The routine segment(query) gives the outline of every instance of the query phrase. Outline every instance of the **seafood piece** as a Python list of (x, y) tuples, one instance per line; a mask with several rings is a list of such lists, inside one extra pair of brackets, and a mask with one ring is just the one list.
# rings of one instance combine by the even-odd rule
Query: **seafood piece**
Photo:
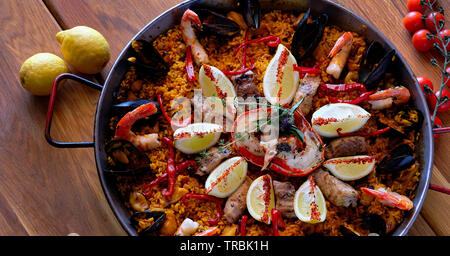
[(137, 40), (132, 42), (131, 46), (136, 53), (138, 57), (132, 57), (128, 58), (129, 63), (137, 68), (137, 70), (149, 77), (154, 78), (158, 78), (167, 75), (169, 70), (169, 66), (164, 60), (157, 50), (153, 46), (153, 44), (144, 40)]
[(377, 87), (379, 82), (381, 81), (395, 59), (395, 54), (396, 54), (395, 50), (391, 50), (383, 56), (383, 57), (373, 70), (368, 76), (364, 83), (366, 86), (368, 90), (369, 90), (373, 89)]
[(377, 167), (377, 172), (382, 173), (394, 173), (410, 168), (416, 161), (413, 155), (414, 151), (408, 144), (401, 144), (388, 153), (380, 162)]
[(395, 112), (389, 112), (379, 115), (378, 121), (390, 127), (396, 131), (402, 134), (407, 135), (411, 130), (419, 129), (422, 125), (424, 118), (423, 114), (419, 110), (414, 108), (410, 108), (409, 106), (405, 106), (405, 109), (400, 110)]
[(376, 189), (372, 189), (364, 187), (360, 189), (366, 194), (371, 195), (379, 199), (380, 202), (386, 205), (391, 207), (395, 207), (402, 210), (409, 210), (413, 208), (413, 202), (407, 197), (391, 191), (382, 187), (380, 187)]
[(201, 20), (202, 24), (202, 28), (204, 32), (213, 34), (221, 36), (232, 36), (236, 34), (240, 31), (240, 26), (234, 21), (218, 13), (211, 11), (207, 9), (197, 9), (196, 12)]
[(238, 13), (234, 11), (229, 11), (231, 12), (227, 13), (226, 17), (231, 20), (235, 22), (239, 25), (241, 29), (246, 30), (248, 27), (242, 15), (243, 14)]
[(362, 220), (361, 227), (365, 229), (370, 231), (372, 234), (385, 235), (386, 233), (387, 227), (386, 223), (383, 218), (379, 215), (375, 214), (365, 214), (362, 216)]
[(353, 36), (351, 32), (346, 32), (337, 40), (334, 46), (330, 52), (328, 58), (332, 58), (326, 70), (327, 73), (331, 75), (336, 79), (340, 79), (339, 78), (342, 72), (348, 59), (353, 42)]
[(378, 42), (374, 41), (369, 46), (366, 51), (364, 55), (358, 71), (358, 83), (360, 83), (365, 84), (368, 78), (374, 69), (379, 63), (383, 57), (386, 53), (386, 52), (382, 45)]
[(296, 191), (294, 186), (289, 182), (282, 182), (274, 180), (273, 183), (274, 191), (276, 199), (276, 203), (275, 208), (281, 211), (282, 216), (286, 218), (295, 218), (296, 216), (294, 210), (294, 201), (295, 193)]
[(410, 92), (406, 87), (400, 86), (395, 87), (379, 91), (369, 96), (368, 101), (372, 106), (372, 109), (379, 110), (388, 108), (392, 107), (393, 104), (398, 105), (404, 104), (408, 102), (410, 98)]
[(366, 139), (362, 136), (349, 136), (347, 137), (343, 137), (337, 138), (331, 141), (327, 146), (325, 152), (325, 158), (328, 159), (339, 157), (358, 155), (362, 154), (367, 152), (367, 146)]
[(154, 103), (157, 108), (157, 112), (151, 116), (147, 117), (137, 120), (133, 126), (135, 126), (154, 125), (155, 121), (160, 115), (162, 112), (160, 106), (157, 102), (148, 100), (146, 99), (141, 99), (137, 100), (129, 101), (119, 103), (112, 106), (115, 111), (119, 114), (117, 115), (122, 116), (131, 111), (142, 105), (144, 105), (150, 103)]
[(174, 235), (174, 234), (176, 231), (178, 226), (175, 214), (171, 211), (166, 211), (166, 217), (164, 222), (160, 229), (160, 231), (161, 235), (170, 236)]
[(234, 76), (231, 77), (231, 80), (235, 87), (236, 92), (238, 97), (244, 97), (242, 98), (251, 97), (257, 97), (261, 96), (260, 92), (257, 86), (256, 75), (252, 71), (248, 71), (244, 73)]
[(252, 182), (252, 180), (248, 177), (246, 177), (246, 179), (242, 185), (227, 199), (224, 209), (224, 216), (228, 222), (233, 223), (237, 221), (242, 214), (243, 214), (247, 207), (246, 204), (246, 198), (248, 190)]
[(357, 191), (352, 187), (348, 184), (344, 182), (333, 176), (327, 172), (319, 168), (313, 175), (316, 182), (320, 189), (323, 193), (326, 198), (332, 203), (337, 206), (344, 207), (350, 207), (348, 206), (356, 207), (359, 195)]
[(131, 193), (130, 192), (129, 201), (129, 202), (132, 208), (137, 211), (142, 212), (143, 212), (149, 208), (149, 206), (145, 197), (142, 193), (135, 191)]
[[(268, 168), (281, 174), (289, 176), (304, 176), (318, 168), (324, 159), (324, 148), (323, 143), (320, 137), (311, 127), (304, 117), (294, 109), (292, 115), (286, 117), (287, 123), (283, 119), (280, 123), (280, 131), (289, 129), (295, 125), (296, 140), (302, 145), (301, 150), (294, 151), (284, 151), (278, 152), (269, 165)], [(264, 166), (266, 153), (261, 144), (261, 140), (257, 135), (264, 123), (264, 118), (270, 117), (271, 109), (259, 108), (243, 113), (237, 117), (233, 128), (232, 139), (237, 152), (252, 163), (260, 167)]]
[(299, 23), (293, 36), (291, 45), (292, 53), (296, 59), (299, 64), (302, 60), (311, 54), (321, 40), (323, 35), (324, 28), (328, 20), (328, 16), (326, 14), (322, 14), (316, 19), (309, 23), (308, 24), (308, 19), (310, 16), (310, 10), (309, 8)]
[(299, 107), (297, 111), (301, 111), (302, 115), (307, 115), (310, 111), (312, 107), (314, 95), (315, 95), (320, 84), (321, 80), (319, 76), (312, 76), (306, 75), (300, 83), (299, 87), (294, 97), (293, 104), (294, 105), (300, 101), (302, 100), (302, 102)]
[(200, 31), (202, 28), (202, 24), (197, 14), (188, 8), (183, 15), (181, 21), (180, 25), (183, 39), (187, 46), (191, 47), (192, 54), (197, 65), (205, 64), (209, 62), (208, 56), (205, 50), (196, 37), (195, 32), (192, 26), (193, 22)]
[(230, 156), (232, 152), (228, 147), (223, 147), (219, 148), (217, 147), (213, 147), (206, 151), (206, 152), (204, 157), (200, 160), (200, 164), (195, 173), (196, 175), (203, 176), (210, 173), (226, 158)]
[(132, 111), (127, 113), (118, 123), (116, 128), (114, 140), (122, 139), (130, 142), (141, 150), (146, 151), (156, 148), (160, 146), (157, 133), (141, 135), (137, 135), (133, 132), (131, 130), (132, 125), (138, 120), (143, 118), (149, 116), (156, 114), (158, 110), (155, 103), (147, 103), (149, 104), (142, 105)]
[(139, 227), (146, 226), (138, 233), (141, 235), (157, 231), (161, 228), (165, 220), (166, 215), (164, 211), (154, 211), (147, 210), (143, 211), (140, 211), (136, 212), (130, 217), (130, 221), (132, 225)]
[(108, 158), (108, 165), (111, 172), (124, 173), (130, 173), (132, 172), (148, 170), (150, 162), (148, 156), (128, 141), (124, 140), (111, 140), (105, 147), (106, 154)]
[(179, 227), (175, 233), (175, 236), (189, 236), (195, 233), (199, 226), (199, 223), (195, 222), (189, 218), (186, 218)]
[(343, 236), (346, 236), (357, 237), (362, 235), (353, 228), (353, 227), (346, 223), (345, 223), (339, 227), (339, 230)]
[(254, 28), (258, 29), (260, 24), (261, 14), (261, 9), (260, 5), (259, 0), (240, 0), (241, 11), (244, 18), (248, 26)]
[(216, 225), (215, 227), (208, 228), (208, 229), (196, 235), (197, 236), (213, 236), (217, 234), (218, 232), (219, 234), (219, 229)]

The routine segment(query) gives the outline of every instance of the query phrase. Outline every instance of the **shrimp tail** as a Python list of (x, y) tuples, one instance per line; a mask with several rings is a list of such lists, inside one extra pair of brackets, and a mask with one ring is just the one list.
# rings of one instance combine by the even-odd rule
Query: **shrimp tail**
[(327, 57), (332, 58), (343, 49), (343, 47), (352, 42), (353, 38), (353, 36), (351, 32), (346, 32), (337, 40), (334, 46)]

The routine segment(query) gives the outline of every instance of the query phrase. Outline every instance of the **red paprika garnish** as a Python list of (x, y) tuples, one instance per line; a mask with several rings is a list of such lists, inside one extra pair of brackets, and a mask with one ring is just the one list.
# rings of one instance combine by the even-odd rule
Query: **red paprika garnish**
[(215, 202), (217, 206), (217, 217), (213, 219), (208, 219), (208, 223), (211, 225), (217, 225), (220, 220), (221, 219), (223, 214), (222, 205), (222, 200), (218, 198), (208, 195), (204, 194), (188, 193), (187, 193), (181, 199), (184, 204), (187, 205), (187, 203), (186, 199), (191, 198), (193, 198), (205, 200)]
[(300, 75), (309, 74), (313, 75), (317, 75), (321, 73), (320, 69), (316, 68), (300, 67), (295, 64), (293, 66), (294, 71), (296, 71), (300, 73)]
[(171, 117), (169, 117), (166, 111), (165, 111), (162, 99), (162, 95), (161, 94), (157, 94), (157, 99), (158, 103), (160, 106), (162, 114), (169, 124), (174, 125), (178, 127), (183, 127), (188, 125), (189, 124), (190, 124), (194, 117), (193, 118), (193, 114), (188, 118), (184, 119), (183, 121), (177, 122), (173, 121)]
[(271, 212), (272, 219), (273, 235), (275, 236), (279, 236), (279, 230), (280, 228), (283, 229), (285, 228), (285, 224), (282, 218), (281, 211), (275, 208), (273, 208)]
[(343, 92), (349, 92), (357, 90), (361, 94), (367, 92), (366, 87), (362, 84), (358, 83), (355, 83), (351, 84), (321, 84), (319, 87), (319, 94), (320, 96), (329, 95), (335, 95), (336, 93)]
[(167, 170), (168, 184), (168, 188), (164, 190), (163, 189), (162, 195), (168, 197), (172, 195), (174, 191), (176, 178), (176, 169), (174, 157), (174, 151), (173, 144), (172, 140), (164, 136), (161, 140), (166, 144), (169, 150), (169, 153), (167, 161)]
[(262, 42), (267, 42), (267, 45), (270, 47), (279, 47), (277, 46), (281, 43), (281, 39), (277, 36), (269, 35), (271, 36), (267, 36), (260, 38), (248, 41), (245, 42), (238, 46), (239, 47), (235, 50), (235, 54), (242, 48), (246, 46), (248, 44)]

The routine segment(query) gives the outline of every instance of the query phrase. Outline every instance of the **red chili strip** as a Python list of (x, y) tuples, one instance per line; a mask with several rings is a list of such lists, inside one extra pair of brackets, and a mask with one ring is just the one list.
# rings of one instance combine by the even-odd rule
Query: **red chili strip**
[(316, 68), (300, 67), (295, 64), (293, 66), (294, 71), (296, 71), (300, 73), (301, 74), (309, 74), (316, 75), (320, 74), (321, 70)]
[(382, 129), (372, 132), (357, 132), (343, 133), (339, 132), (343, 129), (342, 128), (338, 128), (337, 131), (338, 135), (341, 136), (375, 136), (386, 132), (390, 130), (392, 128), (388, 127), (385, 127), (387, 128)]
[(275, 236), (279, 236), (279, 230), (280, 228), (283, 229), (285, 228), (285, 224), (282, 218), (281, 211), (275, 208), (273, 208), (271, 212), (272, 219), (273, 235)]
[(247, 44), (263, 42), (267, 42), (267, 45), (270, 47), (276, 47), (281, 43), (281, 39), (277, 36), (269, 35), (271, 36), (267, 36), (252, 40), (245, 42), (238, 46), (238, 47), (235, 51), (235, 53), (236, 55), (238, 51)]
[(211, 225), (217, 225), (220, 220), (221, 219), (223, 214), (222, 205), (222, 200), (218, 198), (208, 195), (204, 194), (188, 193), (182, 197), (182, 201), (186, 206), (187, 204), (187, 203), (186, 199), (191, 198), (201, 199), (209, 201), (215, 202), (217, 206), (217, 217), (213, 219), (208, 219), (208, 223)]
[(196, 80), (193, 63), (192, 57), (191, 46), (189, 46), (187, 47), (186, 56), (186, 67), (187, 77), (190, 82), (194, 82)]
[(227, 76), (232, 76), (242, 74), (247, 72), (253, 69), (254, 69), (255, 66), (252, 60), (252, 66), (250, 67), (244, 68), (237, 71), (221, 71)]
[(319, 88), (319, 92), (323, 95), (327, 95), (331, 93), (344, 92), (349, 92), (357, 90), (361, 93), (360, 94), (367, 92), (366, 87), (362, 84), (358, 83), (355, 83), (351, 84), (321, 84)]
[(163, 115), (169, 124), (181, 127), (188, 126), (186, 125), (190, 124), (194, 117), (194, 116), (195, 115), (191, 114), (190, 118), (187, 118), (182, 121), (177, 122), (173, 121), (172, 122), (172, 118), (168, 116), (167, 112), (165, 111), (162, 99), (162, 95), (161, 94), (157, 94), (157, 99), (159, 106), (160, 104), (161, 111)]
[(240, 236), (246, 236), (246, 227), (248, 219), (248, 216), (247, 215), (243, 215), (241, 218), (240, 225)]
[[(152, 195), (153, 191), (149, 189), (154, 186), (158, 185), (167, 179), (168, 175), (167, 171), (156, 178), (156, 179), (144, 185), (142, 190), (144, 191), (143, 194), (146, 198), (148, 198)], [(176, 165), (176, 174), (179, 174), (185, 171), (187, 168), (192, 167), (197, 167), (197, 162), (193, 160), (188, 160)]]
[(167, 161), (167, 172), (166, 170), (168, 177), (168, 188), (165, 190), (163, 190), (162, 195), (168, 197), (172, 195), (174, 191), (175, 184), (176, 178), (176, 169), (174, 157), (174, 153), (173, 144), (172, 140), (166, 137), (163, 137), (162, 140), (168, 146), (169, 150), (169, 155)]
[(353, 104), (355, 105), (365, 101), (369, 98), (370, 95), (374, 93), (374, 91), (370, 91), (362, 94), (357, 98), (353, 100), (343, 100), (335, 98), (336, 97), (328, 96), (328, 97), (331, 103), (344, 103)]

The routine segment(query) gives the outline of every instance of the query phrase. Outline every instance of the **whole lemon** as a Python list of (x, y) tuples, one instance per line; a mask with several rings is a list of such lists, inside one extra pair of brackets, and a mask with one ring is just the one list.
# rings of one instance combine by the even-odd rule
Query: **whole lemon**
[(61, 31), (56, 34), (56, 38), (61, 45), (62, 54), (67, 63), (80, 72), (87, 74), (95, 74), (100, 72), (107, 64), (110, 58), (110, 48), (108, 43), (101, 33), (89, 27), (83, 26), (78, 26), (67, 30)]
[(64, 61), (59, 57), (53, 54), (49, 53), (39, 53), (32, 56), (25, 61), (22, 65), (19, 73), (21, 85), (28, 91), (34, 95), (41, 96), (45, 96), (50, 94), (51, 92), (53, 82), (58, 75), (69, 72), (68, 68)]

